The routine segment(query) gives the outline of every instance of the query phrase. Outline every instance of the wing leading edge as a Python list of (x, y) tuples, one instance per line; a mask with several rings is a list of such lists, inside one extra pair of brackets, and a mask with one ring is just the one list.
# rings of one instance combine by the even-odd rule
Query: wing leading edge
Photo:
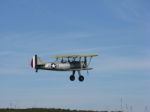
[(52, 56), (49, 58), (79, 58), (82, 57), (80, 58), (85, 57), (95, 57), (99, 55), (93, 54), (89, 54), (87, 55), (64, 55)]

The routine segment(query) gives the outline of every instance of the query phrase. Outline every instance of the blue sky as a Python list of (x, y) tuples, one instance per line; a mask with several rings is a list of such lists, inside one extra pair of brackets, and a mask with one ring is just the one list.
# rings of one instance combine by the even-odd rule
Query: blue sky
[[(124, 1), (118, 0), (81, 0), (83, 1), (75, 0), (52, 0), (12, 0), (14, 1), (6, 0), (1, 0), (0, 3), (0, 107), (7, 107), (14, 106), (22, 108), (31, 107), (49, 107), (64, 108), (79, 109), (102, 110), (108, 109), (109, 110), (115, 110), (120, 109), (120, 101), (122, 97), (123, 109), (128, 111), (132, 108), (134, 112), (143, 112), (146, 105), (150, 110), (150, 73), (150, 31), (149, 33), (150, 27), (150, 2), (147, 0), (128, 0)], [(100, 55), (92, 60), (91, 67), (94, 67), (94, 70), (90, 71), (88, 77), (85, 72), (81, 72), (85, 76), (85, 80), (82, 84), (77, 80), (74, 82), (70, 82), (69, 79), (71, 72), (62, 72), (40, 71), (36, 74), (30, 66), (31, 57), (35, 54), (37, 54), (45, 61), (54, 61), (48, 58), (49, 56), (67, 54), (94, 54), (92, 53)]]

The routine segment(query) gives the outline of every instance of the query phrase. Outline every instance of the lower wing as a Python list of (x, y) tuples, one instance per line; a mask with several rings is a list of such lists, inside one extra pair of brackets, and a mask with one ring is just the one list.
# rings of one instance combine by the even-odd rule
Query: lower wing
[(85, 70), (92, 70), (94, 68), (79, 68), (77, 69), (69, 69), (66, 71), (72, 71)]

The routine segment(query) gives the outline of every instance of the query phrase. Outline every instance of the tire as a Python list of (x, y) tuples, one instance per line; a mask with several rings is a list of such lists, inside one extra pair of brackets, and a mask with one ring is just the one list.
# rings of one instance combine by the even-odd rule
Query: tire
[(75, 80), (75, 76), (73, 75), (70, 76), (70, 81), (74, 81)]
[(83, 76), (79, 76), (79, 80), (80, 82), (84, 81), (84, 77)]

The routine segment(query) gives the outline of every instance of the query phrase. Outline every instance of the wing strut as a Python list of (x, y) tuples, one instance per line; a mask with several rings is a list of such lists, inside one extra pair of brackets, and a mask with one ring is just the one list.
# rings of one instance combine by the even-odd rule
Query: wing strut
[(91, 56), (90, 59), (87, 65), (87, 67), (90, 65), (92, 58)]
[(84, 57), (84, 62), (86, 68), (87, 66), (87, 57)]

